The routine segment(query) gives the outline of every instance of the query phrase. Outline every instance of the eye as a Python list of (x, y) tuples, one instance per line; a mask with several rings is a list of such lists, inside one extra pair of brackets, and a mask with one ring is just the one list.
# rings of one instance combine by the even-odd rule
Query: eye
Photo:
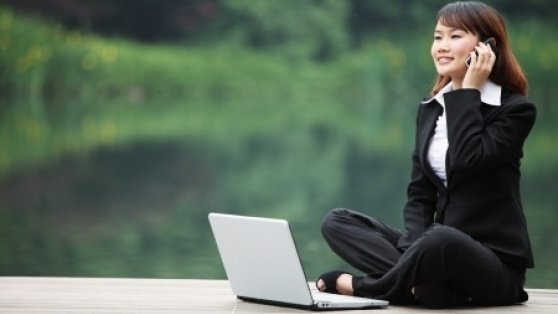
[(462, 37), (461, 35), (452, 35), (451, 38), (454, 39), (458, 39)]
[(435, 35), (434, 38), (434, 40), (441, 40), (442, 37), (438, 35)]

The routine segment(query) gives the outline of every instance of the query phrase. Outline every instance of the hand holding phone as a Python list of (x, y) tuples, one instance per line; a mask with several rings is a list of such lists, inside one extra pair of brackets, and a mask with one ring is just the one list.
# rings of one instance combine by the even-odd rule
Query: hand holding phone
[[(497, 55), (497, 50), (496, 41), (494, 37), (490, 37), (482, 42), (485, 43), (483, 44), (489, 45), (492, 51)], [(466, 66), (469, 67), (471, 62), (471, 57), (468, 57), (465, 62)], [(475, 51), (476, 56), (478, 57), (478, 53), (479, 52)]]

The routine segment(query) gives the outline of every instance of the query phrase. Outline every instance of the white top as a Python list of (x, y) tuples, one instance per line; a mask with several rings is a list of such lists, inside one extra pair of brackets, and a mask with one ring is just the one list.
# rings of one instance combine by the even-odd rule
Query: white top
[[(430, 140), (429, 146), (427, 154), (427, 158), (434, 172), (444, 183), (447, 187), (446, 158), (447, 151), (449, 144), (447, 134), (447, 123), (445, 105), (444, 94), (453, 90), (453, 84), (450, 82), (433, 97), (423, 102), (424, 103), (428, 103), (435, 100), (444, 108), (443, 112), (438, 118), (433, 136)], [(494, 106), (501, 106), (501, 86), (487, 80), (479, 90), (481, 94), (481, 101), (486, 104)]]
[(439, 116), (436, 125), (434, 133), (430, 141), (429, 148), (427, 154), (427, 158), (434, 172), (444, 183), (447, 187), (446, 162), (445, 160), (447, 151), (449, 145), (447, 135), (447, 124), (446, 115), (444, 110), (443, 114)]

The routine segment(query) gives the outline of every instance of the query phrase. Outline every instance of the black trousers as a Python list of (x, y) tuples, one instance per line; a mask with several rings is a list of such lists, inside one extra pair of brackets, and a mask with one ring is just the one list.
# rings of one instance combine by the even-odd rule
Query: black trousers
[(445, 287), (448, 296), (452, 296), (455, 305), (507, 305), (527, 301), (527, 295), (523, 289), (525, 278), (525, 270), (516, 268), (506, 264), (491, 250), (464, 233), (453, 227), (438, 224), (434, 224), (423, 233), (421, 237), (405, 250), (397, 248), (397, 242), (403, 234), (400, 230), (391, 227), (363, 214), (346, 209), (333, 209), (325, 218), (322, 225), (322, 233), (326, 241), (336, 254), (366, 275), (353, 277), (354, 295), (388, 300), (395, 304), (408, 304), (416, 302), (411, 290), (415, 286), (423, 284), (439, 284)]

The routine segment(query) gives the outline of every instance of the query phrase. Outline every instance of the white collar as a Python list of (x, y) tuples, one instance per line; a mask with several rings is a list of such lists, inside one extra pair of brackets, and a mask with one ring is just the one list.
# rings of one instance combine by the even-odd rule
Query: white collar
[[(486, 104), (494, 106), (501, 106), (501, 95), (502, 87), (489, 80), (488, 80), (479, 88), (481, 101)], [(422, 102), (424, 104), (435, 100), (441, 105), (445, 107), (444, 94), (448, 92), (453, 91), (453, 86), (452, 82), (450, 82), (445, 86), (434, 96)]]

